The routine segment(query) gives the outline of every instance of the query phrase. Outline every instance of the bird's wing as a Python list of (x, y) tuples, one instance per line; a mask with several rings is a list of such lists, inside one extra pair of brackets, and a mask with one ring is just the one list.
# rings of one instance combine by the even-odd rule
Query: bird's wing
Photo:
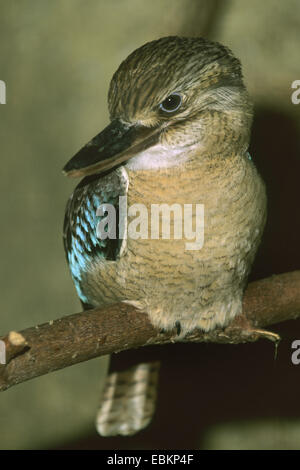
[[(128, 177), (125, 169), (121, 167), (116, 170), (107, 174), (100, 178), (97, 176), (88, 177), (81, 181), (69, 199), (65, 213), (63, 236), (64, 246), (67, 259), (73, 280), (79, 296), (81, 300), (85, 305), (89, 303), (84, 293), (84, 287), (81, 282), (85, 273), (89, 270), (89, 266), (97, 260), (102, 261), (115, 261), (123, 251), (127, 239), (119, 239), (119, 196), (126, 196), (128, 187)], [(108, 217), (106, 212), (102, 217), (97, 215), (97, 210), (102, 204), (104, 208), (110, 203), (115, 208), (116, 234), (116, 239), (111, 238), (101, 239), (97, 237), (97, 226), (102, 219)]]

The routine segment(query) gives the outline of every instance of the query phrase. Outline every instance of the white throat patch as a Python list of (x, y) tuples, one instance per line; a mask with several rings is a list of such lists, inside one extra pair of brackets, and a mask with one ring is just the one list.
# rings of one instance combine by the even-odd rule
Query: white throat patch
[(183, 163), (188, 159), (188, 152), (184, 148), (180, 148), (165, 146), (159, 143), (139, 153), (130, 159), (125, 165), (128, 169), (133, 170), (143, 170), (158, 169), (167, 168), (171, 167), (178, 166)]

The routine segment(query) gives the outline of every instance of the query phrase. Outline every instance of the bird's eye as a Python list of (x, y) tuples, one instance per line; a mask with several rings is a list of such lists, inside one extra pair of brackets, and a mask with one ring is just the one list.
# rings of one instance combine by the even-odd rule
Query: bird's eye
[(181, 95), (177, 93), (172, 93), (174, 94), (169, 95), (159, 106), (162, 111), (169, 113), (176, 111), (179, 109), (182, 103), (182, 99)]

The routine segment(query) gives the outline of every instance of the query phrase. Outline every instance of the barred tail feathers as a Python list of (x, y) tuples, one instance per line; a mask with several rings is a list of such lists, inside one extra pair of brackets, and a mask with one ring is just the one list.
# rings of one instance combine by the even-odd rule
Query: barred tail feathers
[(105, 436), (111, 436), (118, 435), (129, 436), (134, 434), (147, 426), (150, 422), (154, 414), (157, 394), (157, 387), (160, 363), (158, 362), (151, 362), (136, 365), (124, 371), (110, 373), (107, 377), (103, 392), (100, 406), (97, 413), (96, 422), (96, 428), (100, 435)]

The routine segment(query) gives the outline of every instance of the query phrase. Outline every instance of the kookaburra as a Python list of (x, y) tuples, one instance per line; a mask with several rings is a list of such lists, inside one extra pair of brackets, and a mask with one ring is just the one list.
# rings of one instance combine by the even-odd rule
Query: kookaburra
[[(166, 330), (177, 328), (181, 337), (195, 329), (209, 331), (217, 327), (225, 327), (242, 309), (242, 298), (251, 266), (261, 238), (266, 218), (266, 197), (264, 185), (248, 153), (252, 113), (252, 104), (243, 82), (240, 62), (226, 46), (201, 38), (166, 37), (148, 43), (131, 53), (121, 64), (111, 80), (108, 97), (110, 124), (75, 155), (64, 168), (65, 175), (83, 178), (69, 199), (65, 215), (64, 240), (68, 262), (77, 291), (84, 308), (93, 308), (119, 302), (128, 302), (143, 310), (155, 327)], [(110, 371), (97, 417), (97, 428), (101, 435), (131, 435), (146, 426), (151, 419), (154, 410), (159, 363), (155, 362), (139, 364), (139, 350), (136, 350), (136, 363), (127, 371)], [(131, 217), (119, 221), (114, 237), (100, 237), (96, 227), (105, 215), (105, 205), (112, 205), (119, 216), (121, 199), (128, 207), (143, 207), (149, 215), (147, 222), (150, 236), (124, 236)], [(187, 249), (191, 241), (184, 231), (181, 237), (172, 236), (179, 215), (185, 213), (174, 209), (198, 206), (202, 208), (200, 226), (203, 230), (202, 242), (197, 249)], [(172, 209), (160, 213), (160, 223), (169, 217), (171, 237), (151, 236), (151, 209), (163, 207)], [(197, 227), (197, 214), (195, 210), (188, 213), (193, 227)]]

